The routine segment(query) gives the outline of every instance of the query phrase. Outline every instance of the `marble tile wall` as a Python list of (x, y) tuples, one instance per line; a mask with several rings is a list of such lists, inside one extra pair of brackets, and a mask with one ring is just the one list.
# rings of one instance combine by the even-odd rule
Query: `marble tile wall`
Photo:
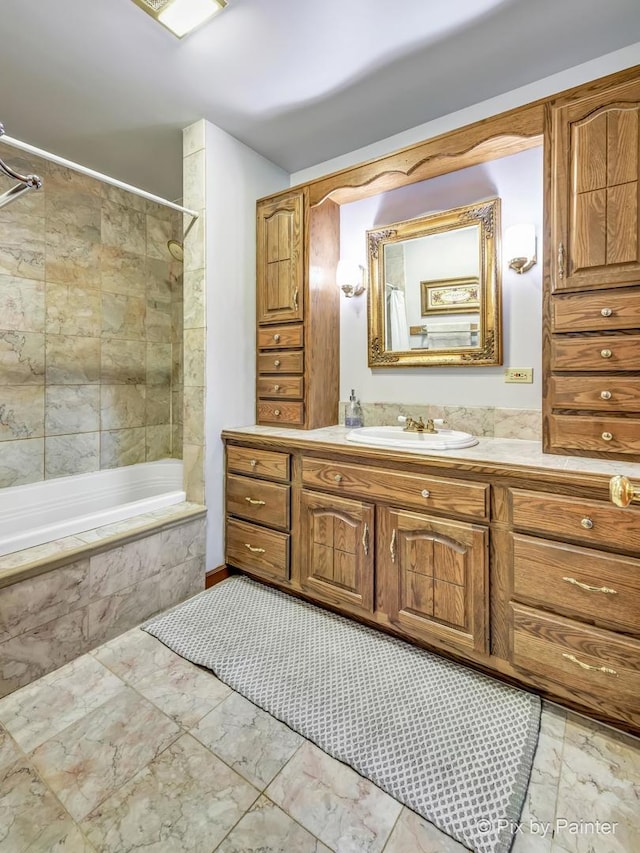
[(82, 558), (75, 557), (63, 566), (2, 588), (0, 598), (0, 696), (4, 696), (138, 624), (154, 613), (165, 609), (203, 590), (205, 573), (205, 518), (198, 518), (151, 534), (123, 545)]
[[(446, 422), (446, 428), (468, 432), (482, 437), (511, 438), (529, 440), (542, 440), (542, 416), (539, 410), (486, 407), (449, 406), (388, 403), (381, 402), (366, 403), (362, 403), (365, 426), (396, 425), (398, 415), (410, 416), (414, 418), (443, 418)], [(346, 402), (340, 402), (340, 423), (344, 425)]]
[(25, 155), (0, 143), (3, 157), (17, 170), (42, 176), (44, 189), (23, 197), (0, 211), (0, 487), (182, 455), (183, 319), (182, 264), (173, 259), (166, 248), (168, 239), (181, 239), (181, 216), (168, 208), (31, 155)]

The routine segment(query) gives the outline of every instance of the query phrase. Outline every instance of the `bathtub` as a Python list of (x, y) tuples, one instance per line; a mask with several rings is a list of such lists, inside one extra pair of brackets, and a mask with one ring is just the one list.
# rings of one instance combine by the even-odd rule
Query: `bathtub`
[(186, 496), (183, 490), (183, 464), (181, 460), (167, 459), (17, 486), (0, 489), (0, 556), (11, 553), (145, 513), (184, 501)]

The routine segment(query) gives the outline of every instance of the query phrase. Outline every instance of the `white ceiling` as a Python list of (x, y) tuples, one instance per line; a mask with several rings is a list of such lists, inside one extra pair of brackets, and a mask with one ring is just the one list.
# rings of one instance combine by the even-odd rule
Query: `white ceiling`
[(181, 195), (181, 128), (204, 116), (291, 173), (640, 40), (640, 0), (230, 0), (226, 10), (188, 38), (177, 40), (129, 0), (2, 0), (0, 7), (0, 117), (7, 134), (173, 199)]

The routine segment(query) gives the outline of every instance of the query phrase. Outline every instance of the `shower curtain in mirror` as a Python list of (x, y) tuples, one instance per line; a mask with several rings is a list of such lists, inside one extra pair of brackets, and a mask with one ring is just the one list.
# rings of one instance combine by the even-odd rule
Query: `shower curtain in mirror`
[(393, 288), (387, 295), (387, 302), (389, 329), (389, 348), (394, 351), (405, 350), (409, 350), (409, 339), (405, 300), (405, 295), (401, 290)]

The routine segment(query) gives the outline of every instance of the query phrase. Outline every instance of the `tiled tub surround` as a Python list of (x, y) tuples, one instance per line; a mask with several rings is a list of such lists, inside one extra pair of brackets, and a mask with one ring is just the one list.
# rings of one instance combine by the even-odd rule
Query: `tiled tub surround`
[[(531, 440), (542, 440), (542, 415), (539, 410), (468, 406), (403, 404), (378, 402), (368, 403), (363, 402), (362, 406), (365, 426), (396, 425), (398, 415), (427, 419), (443, 418), (446, 422), (446, 428), (471, 432), (474, 436)], [(340, 402), (340, 423), (344, 424), (346, 402)]]
[(167, 608), (204, 589), (205, 571), (205, 507), (185, 502), (0, 557), (0, 697), (10, 693), (136, 625), (151, 615)]
[(156, 461), (6, 488), (0, 490), (0, 555), (8, 554), (126, 519), (184, 501), (182, 460), (166, 459)]
[[(180, 238), (182, 223), (179, 213), (32, 155), (22, 155), (11, 149), (11, 164), (19, 171), (40, 174), (45, 187), (0, 210), (0, 487), (182, 455), (183, 319), (182, 265), (171, 258), (166, 241)], [(9, 150), (0, 143), (0, 152)]]

